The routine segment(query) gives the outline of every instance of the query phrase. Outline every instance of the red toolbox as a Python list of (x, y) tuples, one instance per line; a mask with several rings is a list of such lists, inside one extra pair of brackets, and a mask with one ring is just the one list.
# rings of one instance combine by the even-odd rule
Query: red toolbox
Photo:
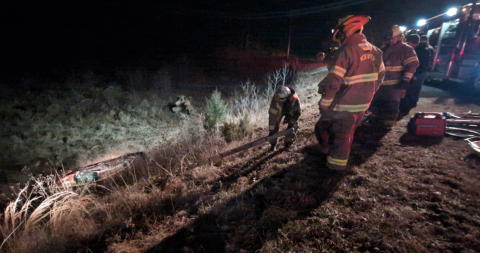
[(425, 112), (419, 112), (414, 115), (410, 120), (408, 127), (409, 132), (416, 135), (421, 136), (444, 136), (446, 127), (446, 120), (445, 116), (441, 113), (429, 112), (423, 113)]

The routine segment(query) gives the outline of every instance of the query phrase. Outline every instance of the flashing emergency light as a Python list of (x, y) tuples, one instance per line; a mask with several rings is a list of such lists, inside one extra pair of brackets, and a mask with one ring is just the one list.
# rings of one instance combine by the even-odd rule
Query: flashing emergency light
[(421, 27), (425, 25), (426, 25), (427, 21), (426, 19), (420, 19), (418, 20), (416, 25), (419, 27)]
[(455, 16), (457, 14), (458, 10), (457, 8), (453, 7), (449, 9), (448, 9), (446, 13), (446, 15), (452, 17), (450, 16)]
[(407, 29), (407, 27), (405, 26), (399, 26), (400, 33), (401, 31), (402, 33), (406, 31)]

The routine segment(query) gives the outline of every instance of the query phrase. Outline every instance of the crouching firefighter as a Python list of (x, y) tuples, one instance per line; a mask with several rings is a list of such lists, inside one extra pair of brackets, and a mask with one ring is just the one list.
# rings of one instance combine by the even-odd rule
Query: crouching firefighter
[(315, 154), (327, 154), (327, 167), (334, 170), (343, 172), (347, 170), (347, 164), (355, 131), (361, 121), (384, 77), (384, 67), (382, 59), (382, 51), (367, 41), (366, 37), (362, 32), (365, 24), (371, 19), (367, 16), (358, 16), (350, 15), (339, 20), (338, 24), (333, 35), (333, 40), (342, 44), (334, 58), (327, 77), (319, 83), (319, 92), (322, 96), (320, 103), (321, 117), (315, 127), (315, 133), (320, 145), (309, 146), (306, 151)]
[[(273, 135), (279, 131), (281, 121), (284, 116), (283, 123), (287, 124), (287, 128), (293, 128), (294, 132), (285, 136), (285, 146), (288, 147), (292, 145), (295, 140), (297, 129), (298, 131), (298, 120), (301, 114), (301, 109), (299, 99), (297, 93), (291, 88), (283, 86), (277, 89), (272, 99), (271, 104), (269, 110), (269, 136)], [(275, 139), (270, 142), (271, 144), (271, 151), (276, 150), (277, 139)]]

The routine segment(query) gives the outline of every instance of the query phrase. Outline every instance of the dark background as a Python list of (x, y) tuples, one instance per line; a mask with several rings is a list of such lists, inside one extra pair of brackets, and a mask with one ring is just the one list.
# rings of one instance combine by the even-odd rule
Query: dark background
[(444, 11), (449, 7), (469, 1), (441, 0), (418, 0), (414, 1), (398, 0), (346, 0), (340, 1), (310, 0), (223, 1), (219, 0), (189, 1), (175, 1), (164, 3), (160, 1), (113, 1), (109, 0), (97, 1), (86, 0), (82, 1), (47, 2), (39, 1), (34, 3), (23, 1), (7, 4), (1, 7), (2, 44), (1, 48), (2, 70), (2, 78), (44, 75), (57, 71), (62, 73), (74, 69), (103, 69), (119, 67), (154, 67), (171, 62), (178, 58), (187, 57), (200, 64), (207, 64), (214, 55), (225, 48), (256, 48), (264, 50), (286, 50), (289, 26), (292, 28), (292, 54), (312, 58), (319, 50), (324, 50), (331, 35), (330, 31), (335, 25), (338, 18), (352, 13), (371, 15), (372, 21), (365, 27), (365, 34), (376, 44), (393, 23), (402, 24), (412, 27), (419, 18), (432, 16)]

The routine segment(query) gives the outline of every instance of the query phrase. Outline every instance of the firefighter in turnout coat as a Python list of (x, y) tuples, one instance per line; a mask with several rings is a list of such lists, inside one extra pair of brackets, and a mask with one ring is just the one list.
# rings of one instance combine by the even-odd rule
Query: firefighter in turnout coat
[(334, 41), (341, 43), (341, 46), (337, 52), (332, 65), (326, 78), (319, 83), (319, 92), (322, 96), (320, 103), (321, 117), (315, 127), (315, 133), (320, 145), (311, 146), (309, 151), (316, 154), (320, 153), (327, 154), (327, 167), (337, 171), (346, 171), (349, 156), (356, 127), (361, 123), (362, 119), (383, 79), (384, 73), (384, 67), (382, 59), (382, 51), (367, 41), (363, 32), (363, 27), (371, 18), (367, 16), (357, 16), (351, 15), (340, 19), (333, 37)]
[(388, 46), (384, 49), (383, 58), (386, 70), (385, 79), (381, 87), (377, 93), (372, 104), (372, 109), (374, 120), (379, 121), (387, 127), (392, 127), (399, 118), (400, 107), (399, 109), (400, 102), (404, 97), (418, 66), (419, 66), (419, 61), (415, 52), (414, 48), (403, 42), (404, 35), (402, 33), (398, 25), (393, 25), (391, 34), (390, 34)]
[[(283, 123), (287, 124), (287, 128), (294, 128), (294, 133), (285, 136), (285, 146), (288, 147), (292, 145), (295, 140), (296, 134), (298, 127), (298, 120), (301, 114), (301, 109), (299, 99), (297, 93), (291, 88), (283, 86), (276, 90), (275, 95), (273, 96), (269, 110), (269, 136), (273, 135), (279, 131), (281, 121), (284, 116)], [(277, 139), (270, 141), (272, 151), (276, 149)]]

